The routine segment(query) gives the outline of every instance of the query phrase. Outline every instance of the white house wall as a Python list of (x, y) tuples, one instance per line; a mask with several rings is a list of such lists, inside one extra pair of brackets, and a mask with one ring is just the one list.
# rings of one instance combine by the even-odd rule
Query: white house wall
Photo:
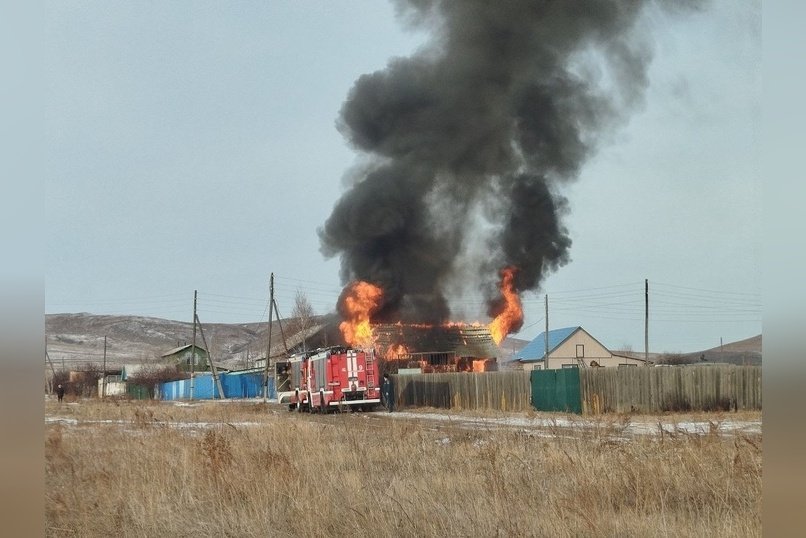
[[(126, 394), (126, 382), (111, 382), (107, 381), (106, 386), (105, 392), (106, 396), (122, 396)], [(98, 393), (99, 395), (103, 394), (103, 379), (98, 379)]]
[[(612, 356), (611, 357), (601, 358), (584, 358), (585, 366), (590, 367), (592, 361), (596, 361), (600, 367), (616, 367), (625, 365), (644, 366), (644, 361), (622, 357)], [(565, 365), (570, 366), (581, 366), (576, 359), (564, 358), (550, 359), (550, 369), (556, 369), (561, 368)]]
[(568, 338), (568, 339), (556, 348), (549, 354), (550, 364), (555, 360), (564, 360), (568, 359), (577, 364), (577, 345), (583, 345), (584, 359), (587, 365), (592, 360), (599, 362), (605, 359), (609, 359), (613, 357), (612, 353), (603, 346), (591, 336), (583, 330), (578, 330)]
[[(549, 369), (558, 369), (571, 366), (583, 367), (577, 355), (577, 345), (582, 345), (584, 356), (580, 358), (585, 367), (590, 367), (594, 361), (601, 367), (616, 367), (624, 365), (631, 365), (640, 366), (644, 365), (644, 360), (615, 356), (606, 348), (594, 338), (582, 329), (578, 329), (564, 342), (552, 351), (549, 355)], [(523, 370), (528, 371), (544, 368), (543, 361), (522, 363)]]

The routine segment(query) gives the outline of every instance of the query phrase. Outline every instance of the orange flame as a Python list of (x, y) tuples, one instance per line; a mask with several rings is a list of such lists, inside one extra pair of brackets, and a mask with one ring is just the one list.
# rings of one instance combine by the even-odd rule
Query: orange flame
[(490, 334), (497, 345), (511, 332), (520, 328), (523, 322), (523, 311), (520, 299), (517, 292), (514, 288), (514, 278), (517, 272), (517, 268), (511, 266), (503, 268), (500, 272), (501, 280), (499, 286), (504, 303), (503, 310), (493, 320), (489, 325)]
[(348, 285), (342, 293), (342, 302), (340, 306), (341, 313), (347, 318), (339, 326), (346, 343), (351, 346), (366, 348), (373, 346), (373, 335), (370, 320), (371, 316), (380, 306), (384, 291), (379, 287), (366, 281), (355, 281)]
[(472, 360), (472, 371), (475, 372), (485, 372), (486, 370), (486, 360), (482, 359)]
[(390, 361), (395, 360), (399, 360), (401, 355), (407, 355), (409, 352), (405, 345), (401, 344), (395, 344), (390, 346), (386, 351), (385, 355), (385, 359)]

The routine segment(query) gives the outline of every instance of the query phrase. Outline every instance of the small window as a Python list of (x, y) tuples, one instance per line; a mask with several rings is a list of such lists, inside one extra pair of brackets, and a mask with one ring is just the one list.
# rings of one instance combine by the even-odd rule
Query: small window
[(619, 364), (618, 367), (621, 368), (637, 367), (637, 364), (621, 363), (623, 364)]
[(568, 368), (577, 368), (580, 366), (577, 364), (563, 364), (562, 367), (563, 369)]
[(582, 344), (576, 344), (576, 358), (584, 358), (584, 345)]

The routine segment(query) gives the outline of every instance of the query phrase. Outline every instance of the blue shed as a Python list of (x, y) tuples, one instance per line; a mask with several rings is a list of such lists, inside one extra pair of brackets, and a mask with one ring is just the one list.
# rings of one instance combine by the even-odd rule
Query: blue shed
[[(219, 373), (222, 388), (224, 392), (224, 398), (251, 398), (263, 396), (263, 374), (252, 372)], [(215, 385), (212, 373), (204, 373), (194, 376), (194, 382), (193, 399), (214, 399), (220, 397), (218, 389)], [(190, 379), (184, 379), (160, 384), (160, 392), (162, 400), (190, 399)], [(268, 398), (276, 398), (276, 392), (273, 378), (268, 378)]]

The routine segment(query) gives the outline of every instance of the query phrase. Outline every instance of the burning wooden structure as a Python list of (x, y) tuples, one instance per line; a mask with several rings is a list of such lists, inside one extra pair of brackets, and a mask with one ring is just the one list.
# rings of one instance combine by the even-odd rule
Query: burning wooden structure
[(373, 349), (385, 364), (384, 371), (389, 372), (401, 372), (409, 369), (410, 373), (457, 372), (481, 372), (497, 370), (497, 359), (500, 354), (498, 344), (513, 330), (520, 328), (523, 320), (523, 313), (518, 295), (512, 286), (516, 268), (505, 268), (501, 273), (501, 298), (496, 308), (493, 320), (487, 325), (450, 322), (432, 324), (410, 323), (373, 323), (373, 315), (383, 307), (384, 295), (383, 289), (375, 284), (363, 281), (353, 281), (345, 287), (339, 299), (338, 309), (343, 321), (338, 325), (345, 343), (357, 349)]
[(499, 351), (488, 326), (463, 324), (431, 325), (407, 324), (397, 323), (395, 324), (373, 324), (372, 331), (377, 352), (386, 360), (386, 370), (395, 373), (404, 369), (418, 369), (423, 373), (446, 372), (480, 372), (497, 370), (497, 359)]

